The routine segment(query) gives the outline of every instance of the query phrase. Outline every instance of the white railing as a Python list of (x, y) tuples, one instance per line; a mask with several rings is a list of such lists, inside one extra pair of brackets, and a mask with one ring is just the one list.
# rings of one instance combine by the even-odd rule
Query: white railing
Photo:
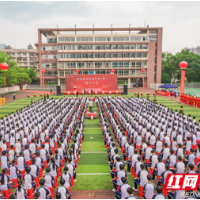
[(18, 91), (20, 90), (20, 87), (18, 86), (12, 86), (10, 87), (0, 88), (0, 94), (3, 94), (11, 92)]
[[(200, 82), (195, 82), (197, 83), (185, 83), (185, 88), (200, 88)], [(164, 83), (151, 83), (150, 86), (150, 88), (155, 89), (156, 88), (157, 90), (159, 86), (164, 85)], [(167, 83), (165, 84), (170, 84), (174, 86), (180, 87), (180, 83)]]
[[(24, 85), (23, 88), (25, 90), (31, 90), (38, 89), (43, 90), (43, 86), (41, 85)], [(45, 85), (44, 91), (45, 90), (49, 90), (47, 89), (52, 90), (56, 90), (57, 88), (56, 89), (57, 85)], [(61, 84), (60, 87), (61, 85), (61, 90), (64, 90), (65, 89), (65, 85)]]

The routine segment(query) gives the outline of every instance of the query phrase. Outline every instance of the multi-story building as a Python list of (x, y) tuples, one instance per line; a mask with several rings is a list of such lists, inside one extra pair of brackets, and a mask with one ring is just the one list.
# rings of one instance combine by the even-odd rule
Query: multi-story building
[(0, 44), (0, 49), (5, 49), (6, 45), (7, 44)]
[[(38, 42), (36, 46), (38, 57), (37, 61), (38, 75), (40, 78), (40, 83), (42, 83), (42, 77), (41, 70), (45, 69), (45, 82), (56, 82), (58, 85), (65, 84), (65, 76), (71, 74), (75, 74), (75, 70), (78, 69), (80, 74), (110, 74), (110, 70), (114, 69), (116, 74), (118, 74), (118, 81), (128, 83), (129, 87), (131, 82), (142, 81), (142, 76), (141, 69), (145, 68), (145, 83), (148, 88), (151, 83), (161, 83), (162, 47), (162, 28), (151, 28), (147, 27), (143, 28), (94, 28), (76, 28), (76, 24), (74, 28), (44, 28), (38, 29)], [(42, 36), (46, 37), (46, 41), (42, 41)]]
[(28, 49), (14, 49), (9, 46), (6, 46), (6, 48), (1, 50), (1, 51), (13, 56), (13, 61), (14, 59), (17, 63), (19, 67), (26, 68), (33, 68), (34, 70), (37, 69), (37, 66), (35, 62), (37, 57), (36, 53), (36, 49), (33, 49), (32, 45), (29, 44), (27, 48)]
[(200, 55), (200, 46), (196, 46), (198, 47), (194, 47), (190, 48), (186, 47), (183, 49), (185, 50), (189, 49), (189, 51), (195, 53), (193, 54), (197, 54)]

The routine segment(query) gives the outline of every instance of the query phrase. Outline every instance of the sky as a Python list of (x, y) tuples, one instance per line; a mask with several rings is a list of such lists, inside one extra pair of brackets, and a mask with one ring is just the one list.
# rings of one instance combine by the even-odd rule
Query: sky
[(80, 28), (85, 28), (94, 26), (97, 27), (111, 27), (111, 23), (115, 27), (128, 27), (130, 23), (132, 27), (144, 27), (144, 22), (150, 26), (148, 27), (163, 27), (163, 43), (162, 50), (172, 52), (173, 54), (186, 47), (193, 47), (200, 46), (200, 11), (199, 13), (200, 2), (185, 1), (183, 2), (179, 1), (175, 2), (171, 1), (146, 1), (109, 1), (77, 1), (57, 2), (39, 1), (35, 2), (9, 1), (6, 2), (0, 1), (0, 44), (10, 45), (15, 48), (27, 48), (28, 44), (34, 45), (38, 40), (37, 29), (40, 28), (56, 28), (58, 23), (58, 28), (73, 28), (75, 25)]

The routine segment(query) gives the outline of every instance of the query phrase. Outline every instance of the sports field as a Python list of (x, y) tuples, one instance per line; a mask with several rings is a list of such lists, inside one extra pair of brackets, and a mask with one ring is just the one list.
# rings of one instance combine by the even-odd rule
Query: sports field
[[(87, 119), (85, 121), (85, 128), (84, 132), (85, 136), (81, 149), (81, 156), (78, 162), (77, 175), (77, 180), (75, 183), (75, 187), (72, 188), (72, 191), (77, 190), (75, 191), (86, 190), (113, 190), (113, 185), (111, 181), (110, 168), (108, 163), (107, 154), (103, 139), (102, 130), (100, 124), (99, 118), (93, 120)], [(23, 98), (9, 103), (4, 106), (5, 107), (0, 108), (0, 117), (3, 117), (30, 104), (32, 99), (29, 98)], [(157, 100), (158, 104), (162, 104), (166, 106), (171, 109), (180, 111), (181, 104), (172, 100), (167, 99), (163, 97), (157, 96)], [(200, 118), (200, 110), (183, 104), (183, 108), (186, 115), (191, 114), (191, 116), (195, 116), (198, 121)], [(129, 172), (128, 175), (129, 184), (133, 187), (133, 178)], [(64, 96), (55, 96), (51, 95), (50, 98), (61, 98)], [(130, 97), (134, 96), (133, 92), (128, 95), (122, 97)], [(38, 96), (32, 100), (38, 101), (41, 97), (40, 98), (38, 93)], [(94, 110), (98, 112), (96, 105), (94, 105)], [(153, 96), (149, 99), (152, 100)], [(72, 199), (73, 197), (73, 191), (72, 193)], [(146, 93), (144, 96), (146, 97)]]

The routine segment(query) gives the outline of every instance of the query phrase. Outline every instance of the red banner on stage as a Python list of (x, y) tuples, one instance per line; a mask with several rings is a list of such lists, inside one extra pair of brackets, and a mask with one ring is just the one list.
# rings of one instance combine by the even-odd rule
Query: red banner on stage
[(93, 89), (105, 91), (114, 91), (118, 90), (118, 76), (115, 74), (108, 74), (106, 75), (66, 75), (66, 91), (74, 91), (74, 89), (75, 87), (77, 91), (85, 90), (89, 90)]

